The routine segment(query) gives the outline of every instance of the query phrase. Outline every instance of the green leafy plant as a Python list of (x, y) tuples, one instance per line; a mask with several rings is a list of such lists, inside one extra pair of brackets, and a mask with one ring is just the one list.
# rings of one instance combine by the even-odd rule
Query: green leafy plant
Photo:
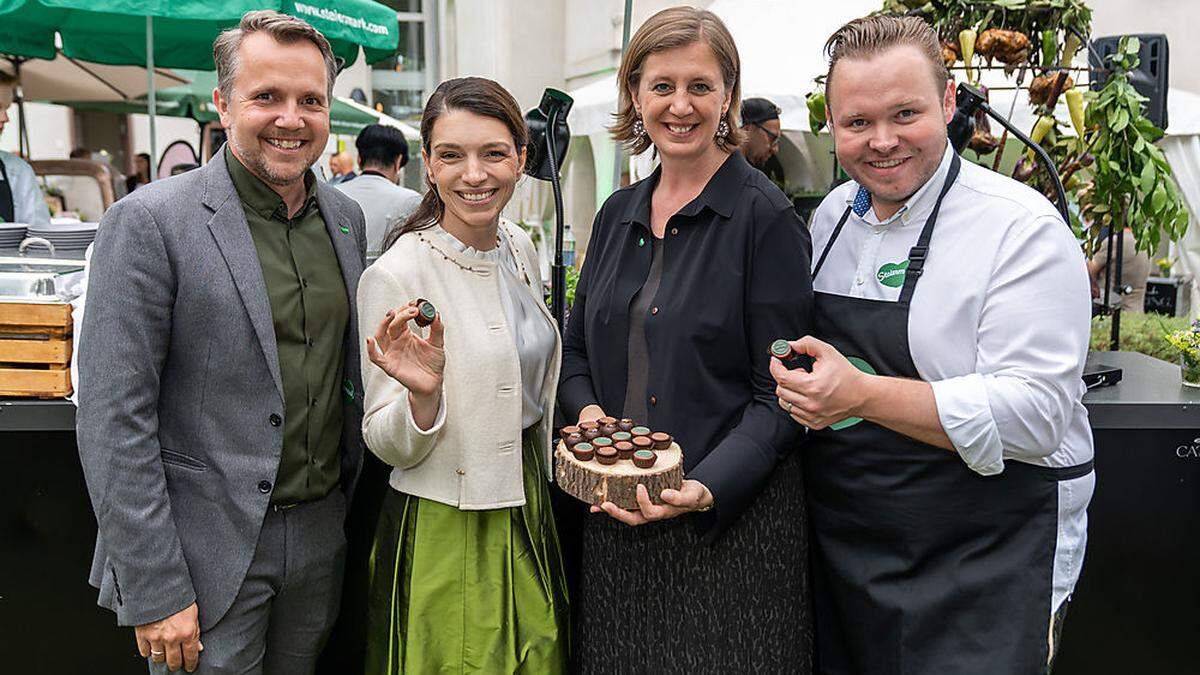
[(1154, 143), (1164, 135), (1141, 111), (1145, 98), (1139, 94), (1130, 82), (1128, 73), (1138, 66), (1139, 39), (1127, 36), (1120, 41), (1117, 51), (1110, 58), (1112, 73), (1102, 91), (1090, 93), (1086, 116), (1088, 135), (1084, 141), (1096, 161), (1091, 168), (1091, 182), (1080, 190), (1077, 196), (1084, 216), (1091, 224), (1089, 252), (1094, 249), (1101, 230), (1108, 225), (1131, 228), (1138, 249), (1150, 253), (1156, 250), (1163, 236), (1175, 241), (1185, 233), (1188, 223), (1188, 214), (1172, 178), (1172, 172), (1163, 152)]
[(1170, 332), (1164, 335), (1164, 340), (1168, 345), (1176, 350), (1181, 364), (1183, 381), (1194, 384), (1200, 384), (1200, 320), (1197, 320), (1187, 327)]

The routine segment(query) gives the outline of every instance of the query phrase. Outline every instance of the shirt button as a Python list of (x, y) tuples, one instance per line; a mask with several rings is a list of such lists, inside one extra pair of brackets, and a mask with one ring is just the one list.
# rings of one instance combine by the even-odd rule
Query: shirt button
[(314, 397), (314, 398), (311, 399), (310, 404), (311, 406), (316, 407), (318, 404), (318, 399)]
[(865, 282), (862, 276), (858, 276), (855, 280), (856, 285), (861, 285)]
[(281, 426), (282, 422), (282, 417), (277, 414), (270, 414), (269, 421), (272, 427), (277, 427)]
[(659, 309), (657, 306), (651, 308), (651, 313), (652, 315), (656, 315), (658, 313)]
[(651, 406), (656, 406), (657, 404), (657, 400), (656, 396), (652, 395), (649, 398), (649, 402)]
[(258, 483), (258, 489), (261, 493), (266, 494), (270, 493), (272, 488), (272, 484), (268, 481), (264, 480)]
[(302, 278), (300, 281), (301, 281), (302, 287), (306, 288), (308, 287), (308, 283), (306, 279)]
[(313, 338), (309, 337), (310, 338), (306, 338), (306, 343), (307, 347), (311, 348), (314, 346), (314, 342)]

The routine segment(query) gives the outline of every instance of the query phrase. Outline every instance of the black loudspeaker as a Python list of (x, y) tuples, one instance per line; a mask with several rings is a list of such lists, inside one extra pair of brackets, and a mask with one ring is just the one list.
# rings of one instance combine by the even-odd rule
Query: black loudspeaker
[(1140, 41), (1139, 68), (1130, 74), (1130, 81), (1138, 92), (1149, 99), (1145, 104), (1145, 114), (1158, 128), (1166, 130), (1168, 123), (1167, 96), (1169, 87), (1168, 80), (1168, 40), (1164, 34), (1139, 34), (1135, 35), (1102, 37), (1092, 41), (1092, 49), (1089, 53), (1089, 66), (1100, 71), (1095, 73), (1091, 82), (1091, 89), (1098, 92), (1107, 81), (1107, 76), (1103, 69), (1107, 67), (1107, 57), (1117, 51), (1119, 41), (1123, 37), (1137, 37)]

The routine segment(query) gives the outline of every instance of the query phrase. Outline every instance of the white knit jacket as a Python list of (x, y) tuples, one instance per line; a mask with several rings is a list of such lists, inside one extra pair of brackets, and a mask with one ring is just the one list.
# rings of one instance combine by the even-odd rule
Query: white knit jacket
[[(518, 353), (508, 327), (501, 299), (500, 271), (496, 263), (464, 255), (428, 230), (404, 234), (365, 271), (358, 285), (359, 331), (364, 338), (373, 335), (388, 310), (401, 307), (413, 298), (424, 298), (435, 304), (444, 325), (446, 364), (443, 381), (442, 414), (433, 428), (423, 433), (412, 423), (407, 389), (371, 362), (364, 345), (361, 359), (365, 398), (363, 433), (368, 448), (393, 468), (389, 483), (396, 490), (470, 511), (524, 505), (522, 473), (522, 387)], [(534, 244), (522, 229), (504, 220), (500, 221), (501, 245), (509, 245), (546, 319), (553, 321), (543, 302)], [(555, 350), (542, 389), (543, 417), (536, 437), (539, 451), (545, 458), (548, 479), (552, 478), (551, 438), (553, 415), (561, 357), (561, 336), (556, 336)], [(428, 333), (410, 322), (410, 329)]]

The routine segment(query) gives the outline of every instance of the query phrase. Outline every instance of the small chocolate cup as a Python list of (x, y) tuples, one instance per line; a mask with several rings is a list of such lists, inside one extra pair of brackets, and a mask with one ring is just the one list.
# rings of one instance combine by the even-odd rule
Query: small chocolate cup
[(591, 443), (598, 449), (602, 447), (608, 447), (613, 446), (614, 442), (608, 437), (601, 436), (596, 438)]
[(642, 426), (636, 426), (631, 428), (630, 432), (634, 437), (645, 436), (649, 436), (652, 432), (648, 427)]
[(601, 425), (601, 430), (605, 436), (611, 437), (620, 431), (617, 425), (612, 423), (608, 424)]
[(618, 460), (618, 453), (616, 449), (610, 446), (596, 449), (596, 458), (599, 463), (605, 465), (610, 465), (615, 464)]
[(629, 432), (625, 431), (617, 431), (610, 436), (614, 442), (627, 441), (632, 441), (632, 436)]
[(647, 450), (640, 450), (633, 453), (632, 460), (635, 466), (642, 469), (652, 468), (656, 461), (657, 457), (655, 452)]
[(613, 446), (618, 452), (619, 459), (626, 460), (631, 459), (635, 453), (635, 448), (631, 441), (618, 441)]
[(584, 430), (583, 435), (586, 440), (591, 441), (599, 437), (603, 436), (603, 434), (599, 428), (593, 427)]
[(770, 355), (783, 361), (786, 361), (795, 357), (796, 355), (788, 342), (782, 339), (779, 339), (772, 342), (769, 348)]
[(632, 430), (636, 425), (633, 419), (625, 418), (617, 421), (618, 428), (622, 431), (628, 432)]
[(585, 441), (584, 436), (580, 433), (573, 433), (565, 439), (564, 442), (567, 448), (570, 449), (576, 445)]
[(632, 440), (635, 450), (649, 450), (653, 448), (653, 441), (647, 436), (635, 436)]
[(579, 427), (574, 425), (564, 426), (560, 431), (560, 436), (564, 441), (572, 434), (581, 434), (583, 430)]
[(432, 324), (437, 315), (437, 311), (434, 305), (423, 298), (419, 298), (416, 305), (418, 312), (414, 320), (419, 327), (426, 327)]
[(576, 459), (583, 462), (591, 461), (595, 455), (595, 451), (592, 445), (583, 441), (570, 449)]
[(655, 450), (664, 450), (668, 449), (673, 441), (672, 437), (664, 432), (654, 432), (650, 437)]
[(585, 431), (589, 429), (594, 429), (599, 428), (600, 424), (593, 420), (583, 422), (578, 425), (581, 429)]
[(605, 416), (597, 420), (601, 426), (602, 425), (615, 424), (617, 421), (617, 419), (610, 416)]

